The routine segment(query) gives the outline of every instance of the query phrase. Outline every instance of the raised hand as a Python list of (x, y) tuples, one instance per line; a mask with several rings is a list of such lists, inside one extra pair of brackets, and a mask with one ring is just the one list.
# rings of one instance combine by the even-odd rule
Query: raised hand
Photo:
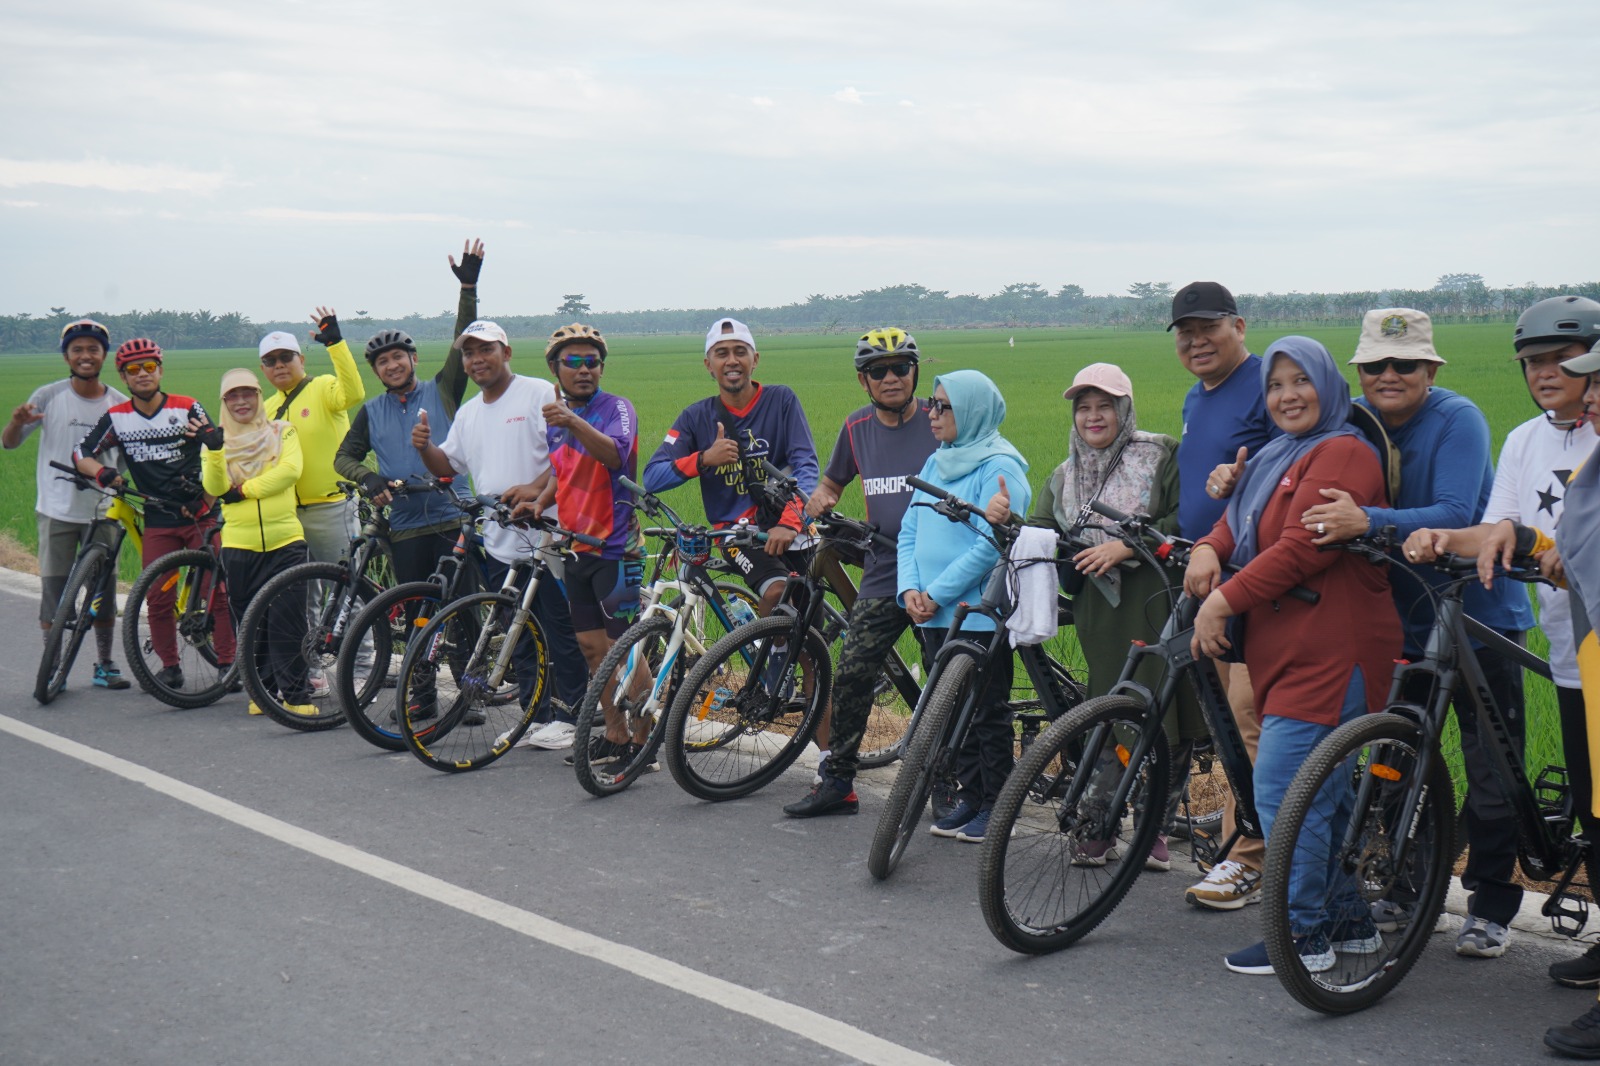
[(1002, 525), (1008, 522), (1011, 514), (1010, 507), (1011, 500), (1007, 484), (1004, 475), (1000, 475), (998, 479), (998, 489), (991, 497), (986, 506), (984, 514), (987, 521), (992, 525)]
[(338, 344), (342, 339), (335, 312), (332, 308), (319, 306), (310, 319), (318, 326), (317, 330), (311, 333), (311, 338), (328, 347)]
[(411, 438), (412, 445), (416, 450), (422, 451), (431, 445), (431, 433), (428, 421), (427, 411), (423, 409), (418, 412), (417, 420), (413, 427)]
[(44, 417), (43, 412), (30, 403), (25, 402), (16, 408), (11, 417), (12, 421), (19, 425), (28, 425), (41, 421)]
[(463, 287), (472, 287), (476, 285), (481, 269), (484, 253), (484, 246), (480, 238), (464, 242), (462, 262), (458, 265), (453, 255), (448, 257), (451, 269)]
[(715, 441), (701, 452), (701, 468), (723, 466), (737, 461), (739, 457), (738, 442), (726, 436), (723, 424), (718, 422)]
[(1243, 473), (1248, 455), (1248, 448), (1241, 446), (1238, 450), (1235, 462), (1230, 464), (1218, 464), (1207, 478), (1207, 493), (1215, 499), (1226, 499), (1231, 495)]

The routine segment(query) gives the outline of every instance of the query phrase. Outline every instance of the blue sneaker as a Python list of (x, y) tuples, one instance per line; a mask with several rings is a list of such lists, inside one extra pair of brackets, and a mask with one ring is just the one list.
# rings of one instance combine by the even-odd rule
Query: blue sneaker
[(949, 838), (957, 837), (957, 832), (974, 819), (979, 813), (977, 806), (964, 798), (949, 815), (934, 822), (930, 829), (932, 835)]
[(978, 843), (983, 841), (991, 816), (991, 809), (985, 809), (980, 811), (964, 826), (956, 832), (955, 837), (958, 841)]
[(94, 686), (115, 690), (125, 690), (130, 688), (130, 683), (122, 675), (114, 661), (107, 660), (95, 664), (93, 682)]
[(1332, 949), (1338, 953), (1367, 955), (1379, 952), (1383, 946), (1382, 936), (1373, 920), (1366, 915), (1356, 919), (1335, 924), (1327, 930)]
[[(1295, 938), (1296, 948), (1302, 963), (1308, 972), (1315, 973), (1323, 972), (1335, 966), (1336, 957), (1333, 949), (1321, 931)], [(1224, 963), (1229, 970), (1237, 973), (1253, 975), (1269, 975), (1274, 973), (1264, 942), (1258, 942), (1250, 947), (1225, 956)]]

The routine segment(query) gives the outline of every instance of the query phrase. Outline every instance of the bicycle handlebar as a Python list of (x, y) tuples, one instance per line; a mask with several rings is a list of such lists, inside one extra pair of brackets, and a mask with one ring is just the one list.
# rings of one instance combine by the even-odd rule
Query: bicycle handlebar
[(191, 506), (193, 501), (182, 502), (173, 500), (142, 491), (128, 484), (125, 478), (123, 488), (115, 489), (101, 484), (95, 479), (70, 466), (50, 459), (48, 466), (70, 475), (70, 479), (76, 482), (80, 488), (99, 492), (108, 496), (130, 497), (173, 510), (182, 510)]

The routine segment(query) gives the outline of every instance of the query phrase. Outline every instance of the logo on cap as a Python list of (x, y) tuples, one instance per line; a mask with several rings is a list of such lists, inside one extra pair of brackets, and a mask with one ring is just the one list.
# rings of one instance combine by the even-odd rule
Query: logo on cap
[(1383, 318), (1380, 324), (1380, 331), (1384, 337), (1402, 337), (1408, 332), (1408, 325), (1404, 317), (1399, 315), (1390, 315)]
[(1185, 294), (1185, 304), (1191, 307), (1200, 302), (1200, 294), (1198, 290), (1192, 289)]

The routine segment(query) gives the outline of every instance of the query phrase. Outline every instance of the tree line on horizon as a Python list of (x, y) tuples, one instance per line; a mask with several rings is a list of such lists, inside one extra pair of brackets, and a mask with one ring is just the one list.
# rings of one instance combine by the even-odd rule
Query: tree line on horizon
[[(717, 317), (736, 316), (759, 333), (853, 333), (877, 325), (898, 325), (913, 329), (1072, 327), (1159, 330), (1167, 325), (1173, 288), (1171, 282), (1136, 282), (1124, 294), (1090, 295), (1074, 283), (1052, 290), (1033, 282), (1010, 284), (994, 295), (954, 294), (913, 283), (835, 296), (814, 293), (805, 300), (777, 307), (725, 307), (594, 312), (581, 294), (564, 294), (562, 304), (550, 315), (503, 314), (492, 308), (481, 309), (515, 337), (537, 337), (578, 319), (612, 335), (700, 333)], [(1237, 295), (1241, 314), (1251, 322), (1355, 326), (1367, 309), (1403, 305), (1424, 311), (1440, 322), (1511, 321), (1527, 306), (1554, 295), (1577, 294), (1600, 300), (1600, 282), (1547, 286), (1532, 284), (1490, 288), (1478, 274), (1443, 274), (1430, 289), (1395, 289), (1334, 293), (1273, 293)], [(105, 323), (115, 339), (146, 335), (170, 350), (254, 347), (264, 334), (276, 329), (305, 333), (306, 323), (300, 320), (256, 322), (237, 312), (154, 310), (112, 314), (51, 307), (47, 316), (25, 312), (0, 317), (0, 353), (56, 351), (60, 330), (68, 321), (87, 316)], [(455, 320), (454, 309), (428, 315), (415, 312), (402, 318), (369, 318), (363, 310), (341, 318), (352, 339), (388, 328), (402, 329), (419, 341), (449, 341)]]

